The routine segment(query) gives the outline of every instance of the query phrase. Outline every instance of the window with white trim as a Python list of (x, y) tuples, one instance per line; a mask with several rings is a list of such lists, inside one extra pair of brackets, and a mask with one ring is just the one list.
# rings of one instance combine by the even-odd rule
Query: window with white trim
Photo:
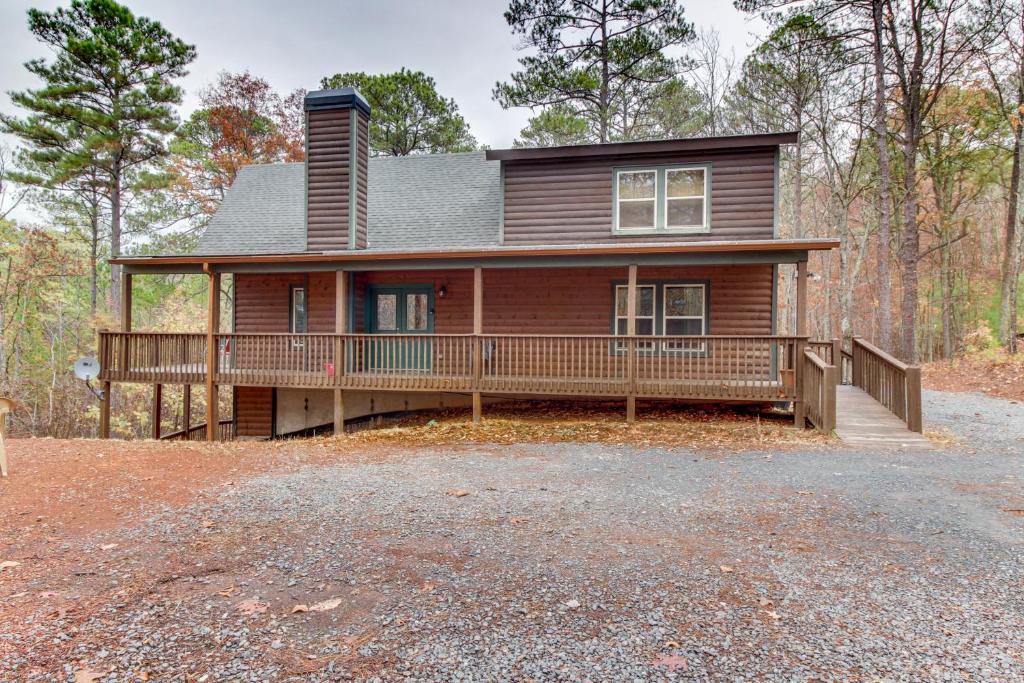
[(666, 169), (665, 222), (667, 229), (705, 229), (706, 223), (707, 170), (703, 167)]
[[(656, 285), (638, 285), (636, 289), (636, 310), (635, 315), (637, 335), (655, 335), (656, 307), (655, 303)], [(617, 285), (615, 291), (615, 335), (626, 335), (628, 327), (628, 285)], [(643, 343), (639, 347), (647, 349), (653, 348), (653, 344)], [(617, 350), (625, 351), (625, 344), (617, 344)]]
[(657, 171), (652, 170), (617, 171), (617, 224), (621, 230), (652, 230), (656, 228), (657, 206)]
[[(663, 337), (698, 335), (708, 335), (708, 288), (706, 283), (679, 282), (639, 283), (636, 290), (636, 335)], [(641, 342), (637, 347), (643, 350), (670, 353), (703, 353), (707, 350), (704, 342), (697, 340), (658, 341), (656, 342)], [(627, 303), (628, 285), (615, 284), (614, 335), (626, 336), (628, 321)], [(624, 351), (627, 346), (619, 341), (615, 346), (615, 351)]]
[[(663, 286), (662, 308), (664, 336), (691, 335), (706, 335), (705, 284), (667, 284)], [(704, 343), (696, 340), (682, 340), (674, 342), (664, 342), (664, 351), (704, 351)]]
[(692, 164), (667, 166), (653, 168), (619, 169), (615, 170), (614, 207), (614, 232), (624, 234), (646, 234), (662, 232), (701, 233), (710, 231), (710, 196), (711, 164)]

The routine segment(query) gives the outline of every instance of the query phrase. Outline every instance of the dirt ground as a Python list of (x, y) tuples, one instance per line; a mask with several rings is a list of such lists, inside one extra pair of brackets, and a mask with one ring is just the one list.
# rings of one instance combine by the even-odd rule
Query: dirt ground
[(926, 388), (943, 391), (956, 392), (977, 392), (1018, 401), (1024, 401), (1024, 352), (1012, 356), (1000, 351), (980, 352), (951, 360), (925, 364), (922, 369), (923, 382)]
[(1023, 625), (1020, 569), (1007, 559), (1019, 550), (1022, 497), (1018, 456), (949, 454), (908, 456), (853, 454), (810, 432), (796, 432), (776, 416), (718, 415), (700, 409), (651, 411), (635, 426), (624, 426), (614, 410), (598, 409), (571, 423), (553, 403), (532, 417), (496, 408), (482, 431), (472, 431), (463, 412), (414, 417), (382, 430), (304, 441), (212, 445), (42, 440), (9, 441), (12, 476), (0, 483), (0, 680), (22, 681), (449, 680), (611, 680), (651, 678), (868, 679), (893, 676), (1016, 679), (1024, 676), (1017, 634)]

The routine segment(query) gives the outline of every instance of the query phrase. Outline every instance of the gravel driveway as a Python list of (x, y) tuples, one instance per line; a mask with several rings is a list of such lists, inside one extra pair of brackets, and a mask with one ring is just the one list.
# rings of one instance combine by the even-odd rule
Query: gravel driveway
[(46, 649), (74, 642), (61, 653), (66, 681), (83, 668), (106, 675), (95, 680), (275, 681), (396, 680), (1024, 680), (1024, 514), (1024, 406), (977, 395), (926, 393), (926, 423), (956, 431), (962, 443), (933, 453), (867, 453), (838, 448), (804, 452), (721, 454), (583, 445), (470, 446), (402, 452), (386, 462), (305, 468), (293, 473), (266, 475), (213, 491), (204, 502), (167, 508), (144, 523), (84, 540), (86, 552), (117, 541), (116, 558), (83, 580), (83, 589), (109, 593), (100, 611), (74, 624), (58, 613), (34, 625), (39, 637), (0, 661), (0, 672), (18, 680), (58, 680), (38, 667)]

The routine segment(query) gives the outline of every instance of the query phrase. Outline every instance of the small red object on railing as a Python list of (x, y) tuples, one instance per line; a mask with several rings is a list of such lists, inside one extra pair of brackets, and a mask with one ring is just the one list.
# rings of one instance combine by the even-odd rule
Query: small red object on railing
[(333, 362), (325, 362), (324, 367), (328, 377), (335, 377), (335, 367)]

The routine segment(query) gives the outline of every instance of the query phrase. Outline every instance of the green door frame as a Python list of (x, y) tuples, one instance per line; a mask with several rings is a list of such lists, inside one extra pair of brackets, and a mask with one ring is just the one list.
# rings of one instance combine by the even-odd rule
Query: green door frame
[[(369, 333), (375, 335), (434, 334), (434, 290), (432, 285), (368, 285), (366, 292), (367, 304), (365, 308), (366, 328)], [(432, 363), (432, 346), (429, 340), (421, 342), (411, 342), (407, 348), (394, 347), (390, 355), (371, 359), (372, 365), (378, 368), (399, 369), (430, 370)], [(408, 294), (425, 294), (427, 298), (427, 328), (423, 330), (408, 330), (406, 299)], [(378, 330), (376, 298), (383, 294), (396, 294), (396, 330)], [(417, 359), (425, 362), (426, 366), (421, 362), (415, 367), (403, 367), (408, 363), (408, 359)]]

